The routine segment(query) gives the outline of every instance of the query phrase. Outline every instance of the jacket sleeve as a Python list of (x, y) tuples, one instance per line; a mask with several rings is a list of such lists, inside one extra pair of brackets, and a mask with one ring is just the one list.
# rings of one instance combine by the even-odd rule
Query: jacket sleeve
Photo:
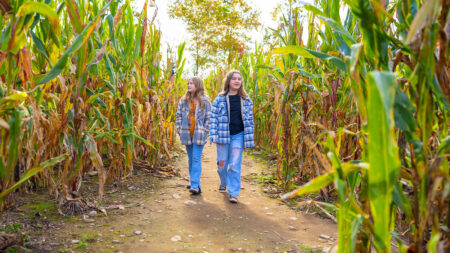
[(209, 127), (209, 133), (210, 141), (211, 143), (216, 142), (218, 142), (218, 131), (217, 133), (218, 127), (218, 111), (219, 107), (218, 106), (218, 102), (217, 98), (216, 98), (213, 103), (211, 109)]
[(206, 116), (204, 120), (204, 124), (203, 124), (207, 132), (209, 132), (210, 123), (211, 113), (211, 104), (209, 100), (207, 100), (205, 101), (206, 111)]
[(176, 115), (176, 130), (178, 134), (180, 134), (182, 119), (182, 100), (180, 100), (178, 104)]
[(254, 123), (253, 108), (253, 104), (252, 100), (249, 99), (249, 103), (250, 109), (249, 111), (250, 115), (250, 120), (252, 129), (254, 129)]

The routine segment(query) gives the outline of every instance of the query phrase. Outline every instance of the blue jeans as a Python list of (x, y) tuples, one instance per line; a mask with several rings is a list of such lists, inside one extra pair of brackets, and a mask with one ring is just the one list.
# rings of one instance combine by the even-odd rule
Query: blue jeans
[(221, 186), (228, 187), (228, 192), (230, 196), (236, 197), (239, 195), (241, 187), (241, 171), (242, 157), (244, 146), (244, 133), (243, 132), (230, 136), (230, 144), (216, 144), (217, 153), (217, 157), (218, 173), (220, 178)]
[(201, 187), (200, 186), (200, 178), (202, 170), (201, 159), (204, 145), (190, 144), (192, 145), (186, 145), (186, 151), (187, 149), (189, 167), (190, 183), (191, 188)]

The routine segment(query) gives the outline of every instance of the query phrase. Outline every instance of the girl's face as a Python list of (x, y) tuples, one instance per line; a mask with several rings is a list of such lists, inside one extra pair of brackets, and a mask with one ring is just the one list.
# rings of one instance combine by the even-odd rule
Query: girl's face
[(242, 78), (240, 74), (236, 73), (234, 73), (230, 81), (230, 89), (233, 90), (237, 90), (241, 87), (242, 83)]
[(195, 92), (195, 85), (192, 80), (189, 80), (188, 83), (188, 92), (193, 93)]

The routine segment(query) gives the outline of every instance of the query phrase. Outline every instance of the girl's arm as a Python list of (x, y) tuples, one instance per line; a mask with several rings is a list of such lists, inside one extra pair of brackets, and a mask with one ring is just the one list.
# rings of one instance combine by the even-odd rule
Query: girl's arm
[(180, 133), (181, 128), (182, 114), (182, 101), (180, 100), (178, 104), (176, 115), (176, 130), (179, 135)]
[(210, 115), (209, 130), (210, 142), (212, 143), (216, 143), (218, 140), (218, 135), (217, 130), (218, 126), (218, 106), (217, 97), (213, 102)]

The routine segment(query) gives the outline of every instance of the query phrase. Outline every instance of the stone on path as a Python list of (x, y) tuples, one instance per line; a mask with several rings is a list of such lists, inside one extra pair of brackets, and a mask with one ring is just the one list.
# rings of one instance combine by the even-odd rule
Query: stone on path
[(92, 223), (96, 221), (93, 219), (89, 219), (88, 216), (84, 215), (83, 214), (83, 218), (84, 222), (88, 223)]
[(77, 240), (72, 240), (71, 243), (73, 244), (77, 244), (81, 241)]
[(88, 214), (88, 216), (93, 217), (99, 216), (98, 215), (97, 211), (93, 210), (94, 211), (90, 211)]
[(289, 217), (291, 218), (289, 219), (294, 221), (298, 219), (295, 217)]
[(181, 236), (177, 235), (173, 236), (171, 239), (171, 241), (176, 242), (180, 241), (181, 240)]
[(296, 231), (297, 229), (295, 227), (291, 226), (289, 226), (289, 230)]
[(323, 239), (330, 240), (331, 238), (331, 237), (327, 235), (322, 234), (318, 236)]
[(141, 235), (142, 233), (142, 231), (138, 230), (133, 233), (136, 235)]
[(267, 213), (266, 214), (266, 215), (271, 216), (273, 216), (273, 213), (269, 212)]
[(177, 194), (173, 194), (173, 196), (172, 194), (173, 198), (178, 199), (182, 198)]
[(184, 202), (184, 204), (189, 205), (195, 205), (198, 203), (192, 200), (188, 200)]
[(120, 244), (120, 241), (118, 240), (113, 240), (112, 243), (116, 244)]

